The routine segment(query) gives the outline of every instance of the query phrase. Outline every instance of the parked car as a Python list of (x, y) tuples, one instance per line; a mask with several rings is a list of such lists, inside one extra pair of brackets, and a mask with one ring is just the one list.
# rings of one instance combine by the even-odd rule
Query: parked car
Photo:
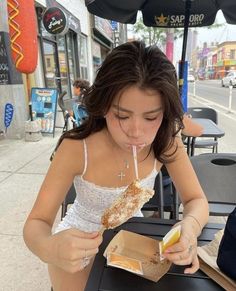
[(193, 75), (189, 74), (187, 78), (188, 82), (195, 82), (195, 77)]
[(224, 78), (223, 77), (221, 83), (222, 87), (229, 87), (230, 85), (234, 87), (236, 87), (236, 71), (232, 71), (228, 72), (228, 73)]

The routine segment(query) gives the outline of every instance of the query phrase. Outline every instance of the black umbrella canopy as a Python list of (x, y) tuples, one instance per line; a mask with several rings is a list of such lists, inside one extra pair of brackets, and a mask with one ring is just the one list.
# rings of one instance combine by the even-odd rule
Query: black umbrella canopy
[(143, 16), (143, 21), (146, 26), (154, 27), (177, 28), (184, 28), (181, 62), (179, 73), (179, 84), (180, 94), (182, 94), (184, 64), (186, 52), (188, 29), (190, 27), (196, 27), (209, 26), (213, 24), (215, 20), (218, 11), (222, 10), (227, 23), (232, 24), (236, 24), (236, 0), (159, 0), (85, 0), (86, 5), (89, 12), (100, 17), (126, 24), (134, 24), (136, 21), (138, 11), (141, 11)]
[(232, 24), (236, 24), (236, 0), (163, 0), (165, 1), (157, 0), (85, 0), (86, 5), (89, 12), (103, 18), (117, 21), (123, 23), (128, 23), (133, 24), (136, 22), (137, 12), (140, 10), (143, 16), (143, 21), (146, 26), (157, 27), (165, 27), (169, 28), (174, 27), (185, 27), (186, 5), (186, 1), (191, 4), (188, 27), (199, 27), (213, 25), (218, 10), (222, 10), (227, 23)]

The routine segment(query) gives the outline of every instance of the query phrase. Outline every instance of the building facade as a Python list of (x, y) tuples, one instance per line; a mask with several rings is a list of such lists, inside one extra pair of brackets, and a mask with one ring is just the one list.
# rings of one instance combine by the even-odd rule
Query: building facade
[(191, 65), (195, 72), (196, 76), (200, 79), (222, 79), (228, 72), (233, 70), (236, 71), (236, 41), (226, 41), (221, 43), (213, 43), (209, 44), (205, 43), (202, 48), (197, 48), (192, 52), (191, 59)]
[[(72, 98), (72, 85), (74, 80), (79, 77), (87, 80), (92, 83), (96, 74), (97, 69), (113, 46), (113, 34), (111, 22), (89, 14), (83, 0), (37, 0), (35, 3), (35, 11), (37, 18), (38, 44), (38, 63), (35, 72), (29, 76), (30, 83), (31, 87), (44, 88), (56, 88), (60, 93), (66, 90), (67, 94), (66, 98)], [(7, 138), (22, 138), (24, 135), (24, 126), (25, 122), (29, 117), (29, 110), (28, 105), (30, 101), (27, 92), (27, 82), (24, 74), (17, 72), (11, 59), (9, 32), (7, 14), (7, 0), (4, 0), (0, 2), (0, 95), (0, 132), (5, 132), (5, 126), (4, 122), (5, 112), (4, 110), (7, 103), (13, 104), (14, 112), (12, 121), (7, 131)], [(65, 31), (59, 34), (51, 32), (56, 23), (52, 12), (46, 10), (51, 7), (55, 7), (65, 13), (66, 19)], [(62, 115), (57, 120), (56, 126), (60, 126), (62, 122)], [(48, 12), (47, 18), (44, 16)]]

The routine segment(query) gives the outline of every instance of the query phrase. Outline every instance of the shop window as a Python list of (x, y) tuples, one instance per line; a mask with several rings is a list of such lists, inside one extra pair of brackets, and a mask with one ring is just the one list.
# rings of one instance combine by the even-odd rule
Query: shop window
[(50, 58), (46, 58), (46, 63), (47, 67), (51, 67), (51, 62)]
[(66, 48), (65, 37), (63, 36), (59, 36), (58, 39), (58, 55), (59, 63), (60, 79), (61, 83), (62, 91), (66, 91), (66, 92), (70, 93), (70, 89), (68, 87), (68, 66), (67, 61)]
[(81, 35), (80, 38), (80, 72), (81, 78), (88, 80), (88, 56), (87, 51), (88, 53), (87, 44), (87, 38), (85, 36)]
[(42, 23), (41, 14), (41, 10), (37, 10), (39, 22), (38, 23), (40, 44), (42, 52), (43, 66), (44, 72), (45, 86), (51, 88), (58, 88), (59, 92), (66, 91), (68, 96), (70, 98), (72, 90), (71, 90), (73, 82), (77, 76), (79, 76), (79, 54), (77, 37), (77, 33), (71, 29), (64, 35), (53, 35), (47, 32), (44, 27)]
[(235, 50), (230, 50), (230, 59), (235, 59)]
[(70, 32), (66, 35), (67, 49), (68, 64), (69, 72), (69, 76), (71, 88), (72, 90), (73, 84), (73, 83), (79, 74), (77, 73), (79, 69), (78, 60), (78, 55), (77, 50), (78, 52), (77, 39), (77, 35), (72, 31), (68, 31)]
[(46, 86), (50, 88), (55, 88), (57, 87), (56, 78), (56, 48), (55, 44), (44, 40), (43, 43), (43, 49), (44, 53), (43, 55), (45, 66), (45, 76)]

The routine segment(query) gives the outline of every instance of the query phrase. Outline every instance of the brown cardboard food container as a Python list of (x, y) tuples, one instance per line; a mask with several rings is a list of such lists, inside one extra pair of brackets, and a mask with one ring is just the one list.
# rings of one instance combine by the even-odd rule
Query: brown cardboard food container
[(222, 272), (221, 271), (217, 265), (216, 261), (218, 252), (219, 245), (223, 235), (223, 230), (221, 230), (215, 234), (215, 238), (208, 244), (198, 248), (197, 250), (200, 264), (200, 269), (216, 282), (227, 291), (235, 291), (236, 289), (236, 281), (233, 280), (227, 276)]
[(105, 250), (104, 255), (107, 259), (107, 265), (123, 269), (155, 282), (157, 282), (163, 275), (167, 273), (171, 265), (171, 263), (165, 259), (166, 260), (160, 260), (159, 245), (159, 241), (154, 239), (131, 232), (123, 230), (121, 230), (114, 237), (110, 242)]

